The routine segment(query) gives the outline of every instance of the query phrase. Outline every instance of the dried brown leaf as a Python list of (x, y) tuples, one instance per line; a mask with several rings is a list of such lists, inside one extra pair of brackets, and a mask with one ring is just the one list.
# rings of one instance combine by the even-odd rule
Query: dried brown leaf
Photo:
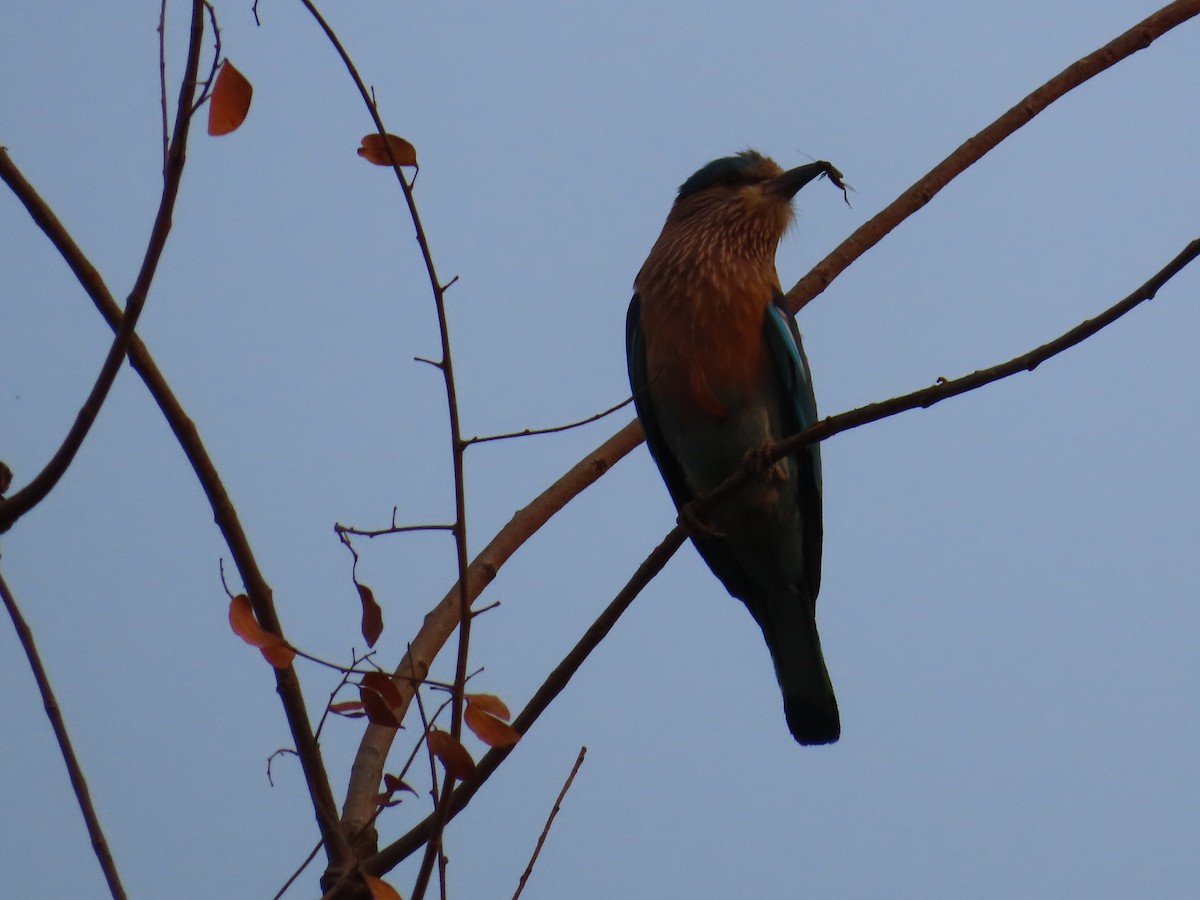
[(369, 647), (373, 647), (382, 633), (383, 627), (382, 611), (375, 599), (372, 589), (361, 583), (355, 582), (362, 604), (362, 612), (361, 627), (362, 633)]
[(371, 672), (364, 675), (359, 686), (362, 704), (367, 716), (372, 723), (386, 727), (399, 728), (401, 724), (400, 715), (404, 705), (404, 701), (397, 688), (386, 675), (380, 672)]
[(496, 695), (484, 693), (470, 693), (466, 695), (467, 704), (476, 706), (483, 711), (506, 721), (511, 719), (511, 714), (505, 703)]
[(468, 704), (464, 712), (464, 722), (482, 741), (492, 747), (505, 747), (512, 746), (520, 740), (521, 735), (510, 725), (496, 717), (484, 711), (475, 704)]
[(262, 628), (255, 616), (248, 595), (240, 594), (231, 599), (229, 610), (229, 620), (233, 631), (247, 643), (260, 649), (266, 659), (276, 668), (286, 668), (292, 664), (296, 653), (280, 636)]
[(387, 152), (386, 147), (389, 144), (398, 165), (417, 166), (417, 159), (415, 147), (405, 139), (395, 135), (388, 134), (386, 146), (383, 137), (376, 132), (364, 136), (361, 140), (361, 144), (356, 153), (373, 164), (391, 167), (392, 161)]
[(450, 733), (438, 730), (431, 730), (427, 735), (427, 742), (431, 751), (442, 763), (448, 774), (460, 780), (468, 780), (474, 776), (476, 769), (475, 764), (468, 751)]
[(335, 714), (350, 718), (360, 718), (366, 715), (361, 699), (354, 701), (345, 701), (330, 704), (329, 710)]
[(208, 132), (210, 136), (221, 136), (236, 130), (246, 118), (251, 102), (253, 89), (250, 83), (232, 64), (229, 60), (225, 59), (218, 74), (212, 91), (209, 109)]
[(261, 652), (266, 660), (277, 669), (285, 669), (292, 665), (297, 652), (277, 636), (273, 636), (276, 642), (269, 646), (261, 648)]

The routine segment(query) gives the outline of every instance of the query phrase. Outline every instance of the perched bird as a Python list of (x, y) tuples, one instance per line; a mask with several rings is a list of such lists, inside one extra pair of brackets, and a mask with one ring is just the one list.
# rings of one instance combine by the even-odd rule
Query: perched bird
[(838, 708), (822, 654), (814, 615), (820, 582), (822, 543), (822, 478), (819, 446), (815, 444), (778, 462), (763, 466), (749, 484), (692, 521), (685, 506), (711, 491), (764, 447), (816, 422), (817, 413), (809, 366), (793, 316), (786, 310), (774, 261), (778, 244), (792, 221), (791, 198), (807, 183), (825, 173), (841, 187), (839, 172), (821, 161), (788, 170), (753, 150), (707, 164), (683, 183), (661, 233), (636, 278), (627, 320), (628, 369), (635, 403), (651, 453), (700, 555), (732, 595), (743, 601), (760, 626), (773, 659), (790, 731), (801, 745), (836, 742), (840, 733)]

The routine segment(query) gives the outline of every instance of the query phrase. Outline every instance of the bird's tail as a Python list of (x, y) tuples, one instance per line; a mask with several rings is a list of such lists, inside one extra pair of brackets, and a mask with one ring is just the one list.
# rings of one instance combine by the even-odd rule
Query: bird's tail
[(836, 699), (823, 657), (815, 619), (815, 604), (800, 593), (788, 591), (769, 597), (760, 623), (774, 663), (777, 677), (783, 695), (787, 724), (796, 741), (805, 745), (826, 744), (836, 742), (840, 735), (840, 719)]

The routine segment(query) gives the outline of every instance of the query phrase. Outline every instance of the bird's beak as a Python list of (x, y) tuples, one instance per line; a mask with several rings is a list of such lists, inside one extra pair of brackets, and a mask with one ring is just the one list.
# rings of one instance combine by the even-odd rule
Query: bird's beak
[(830, 165), (825, 162), (816, 162), (791, 169), (762, 183), (763, 191), (790, 200), (801, 188), (827, 171)]

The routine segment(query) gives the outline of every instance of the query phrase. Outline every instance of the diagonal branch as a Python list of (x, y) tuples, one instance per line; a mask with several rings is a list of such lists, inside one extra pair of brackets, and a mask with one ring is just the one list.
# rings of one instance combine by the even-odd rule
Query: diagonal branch
[[(916, 408), (927, 408), (942, 401), (977, 389), (1024, 371), (1033, 371), (1041, 364), (1088, 339), (1144, 302), (1152, 299), (1166, 283), (1200, 255), (1200, 237), (1189, 243), (1177, 256), (1136, 290), (1095, 317), (1083, 322), (1054, 339), (1026, 353), (1001, 364), (948, 381), (943, 381), (910, 393), (829, 417), (793, 436), (774, 444), (762, 458), (762, 463), (778, 460), (814, 442), (820, 442), (836, 434)], [(718, 500), (753, 476), (743, 468), (706, 497), (696, 501), (704, 506)]]
[(968, 139), (940, 163), (866, 223), (861, 226), (787, 292), (788, 307), (796, 313), (827, 288), (836, 277), (905, 219), (925, 205), (952, 180), (1058, 99), (1091, 78), (1136, 52), (1145, 48), (1168, 31), (1200, 13), (1200, 0), (1177, 0), (1154, 13), (1099, 49), (1074, 63), (1027, 96), (976, 135)]
[[(163, 191), (141, 267), (126, 303), (125, 312), (92, 388), (70, 429), (55, 454), (30, 483), (0, 503), (0, 532), (5, 531), (21, 517), (45, 498), (66, 472), (94, 423), (124, 361), (170, 231), (173, 213), (184, 168), (203, 29), (202, 3), (195, 2), (193, 10), (187, 61), (178, 99), (175, 126), (166, 162)], [(0, 148), (0, 174), (23, 202), (39, 226), (62, 229), (61, 225), (4, 152)]]
[(4, 579), (0, 575), (0, 597), (8, 611), (42, 697), (44, 708), (55, 735), (95, 853), (105, 876), (111, 896), (116, 900), (123, 900), (127, 897), (93, 803), (82, 768), (76, 756), (59, 706), (37, 648), (32, 631), (22, 615), (14, 597)]

